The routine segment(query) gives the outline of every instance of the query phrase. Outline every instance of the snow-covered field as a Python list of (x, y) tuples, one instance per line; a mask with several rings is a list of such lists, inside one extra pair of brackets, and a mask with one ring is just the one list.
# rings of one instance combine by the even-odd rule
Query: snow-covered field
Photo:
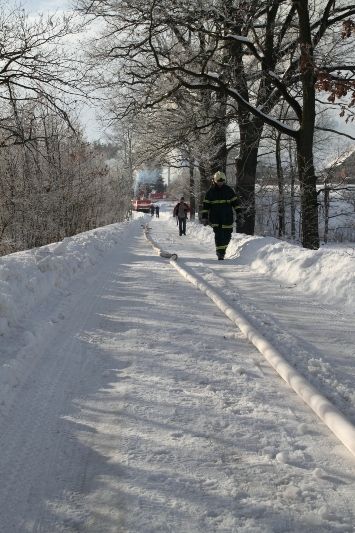
[(1, 533), (112, 532), (128, 533), (169, 532), (354, 532), (355, 515), (355, 457), (271, 368), (260, 353), (209, 299), (178, 273), (169, 261), (159, 256), (144, 237), (142, 224), (148, 222), (152, 238), (165, 250), (178, 253), (178, 264), (217, 292), (229, 305), (238, 309), (275, 349), (353, 424), (355, 420), (354, 248), (346, 246), (310, 251), (273, 239), (234, 234), (224, 263), (215, 260), (212, 230), (189, 221), (187, 236), (179, 237), (169, 204), (162, 203), (160, 218), (140, 217), (130, 222), (104, 227), (45, 247), (0, 258), (0, 407), (2, 430), (0, 437), (0, 529)]

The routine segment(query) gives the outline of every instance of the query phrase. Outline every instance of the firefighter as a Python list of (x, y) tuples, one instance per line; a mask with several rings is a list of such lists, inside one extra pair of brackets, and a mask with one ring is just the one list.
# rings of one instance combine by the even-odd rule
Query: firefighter
[(226, 184), (226, 175), (221, 171), (214, 173), (212, 184), (210, 188), (206, 193), (203, 203), (203, 208), (201, 212), (201, 222), (205, 225), (209, 224), (213, 229), (215, 236), (215, 240), (216, 252), (218, 260), (224, 260), (226, 249), (231, 239), (233, 228), (233, 208), (236, 209), (238, 205), (238, 199), (233, 189)]

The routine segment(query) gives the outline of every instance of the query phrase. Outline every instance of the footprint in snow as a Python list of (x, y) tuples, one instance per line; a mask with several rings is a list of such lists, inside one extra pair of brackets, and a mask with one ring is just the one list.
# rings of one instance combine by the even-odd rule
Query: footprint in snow
[(183, 437), (185, 435), (181, 432), (174, 432), (176, 433), (171, 433), (171, 437), (175, 439), (179, 439)]

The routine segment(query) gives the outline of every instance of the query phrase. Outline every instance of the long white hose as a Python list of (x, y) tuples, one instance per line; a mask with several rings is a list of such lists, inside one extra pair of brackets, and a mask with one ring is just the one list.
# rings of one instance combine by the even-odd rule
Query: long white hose
[(169, 258), (171, 263), (182, 276), (210, 298), (225, 315), (237, 326), (277, 372), (328, 427), (355, 457), (355, 427), (330, 401), (321, 394), (292, 366), (288, 363), (277, 349), (254, 327), (241, 310), (232, 307), (216, 292), (206, 283), (190, 273), (177, 262), (177, 254), (171, 254), (162, 250), (149, 234), (149, 228), (145, 227), (145, 235), (157, 252), (163, 257)]

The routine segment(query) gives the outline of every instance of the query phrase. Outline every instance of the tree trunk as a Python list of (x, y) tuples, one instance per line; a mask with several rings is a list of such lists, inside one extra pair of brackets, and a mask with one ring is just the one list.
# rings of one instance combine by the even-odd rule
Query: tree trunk
[(302, 119), (297, 142), (297, 153), (301, 199), (302, 237), (303, 247), (311, 249), (319, 249), (318, 207), (316, 185), (316, 179), (313, 158), (313, 144), (315, 120), (315, 72), (312, 41), (309, 14), (308, 0), (294, 0), (299, 19), (300, 53), (300, 73), (302, 85), (303, 99)]
[(190, 155), (189, 160), (189, 179), (190, 201), (190, 217), (193, 221), (195, 219), (196, 205), (195, 187), (194, 174), (194, 161), (192, 157)]
[(255, 221), (255, 189), (257, 162), (259, 145), (263, 127), (263, 124), (258, 122), (243, 122), (239, 124), (240, 134), (240, 147), (239, 156), (236, 161), (236, 192), (239, 197), (240, 207), (237, 211), (237, 232), (244, 233), (250, 235), (254, 235)]
[(293, 158), (294, 156), (291, 143), (292, 142), (290, 138), (288, 146), (289, 155), (290, 169), (290, 194), (291, 198), (290, 199), (291, 233), (291, 238), (294, 240), (296, 236), (296, 218), (295, 214), (296, 214), (295, 191), (295, 169), (294, 162)]
[(298, 152), (297, 156), (298, 158), (299, 178), (300, 184), (301, 206), (302, 236), (302, 243), (303, 247), (311, 249), (319, 249), (318, 207), (318, 200), (316, 186), (316, 179), (313, 161), (313, 152), (312, 148), (313, 134), (311, 134), (312, 128), (312, 124), (308, 124), (308, 118), (304, 118), (304, 128), (302, 127), (300, 133), (300, 137), (297, 143)]
[(281, 134), (282, 133), (278, 132), (276, 138), (276, 164), (277, 170), (278, 192), (278, 237), (280, 238), (285, 235), (285, 210), (284, 187), (284, 182), (282, 166), (281, 155), (281, 145), (280, 147), (281, 139)]
[(200, 162), (199, 166), (200, 182), (199, 192), (198, 207), (198, 211), (200, 215), (202, 209), (204, 197), (207, 190), (208, 190), (210, 182), (209, 183), (208, 173), (204, 164)]
[(330, 188), (327, 180), (325, 180), (324, 187), (324, 216), (325, 220), (324, 233), (324, 243), (328, 242), (329, 225), (329, 221), (330, 199)]
[(216, 123), (213, 127), (213, 132), (211, 146), (210, 163), (212, 175), (219, 170), (226, 172), (227, 158), (227, 121), (226, 117), (227, 109), (227, 96), (223, 94), (216, 94), (217, 100), (214, 111), (213, 113), (216, 119)]

